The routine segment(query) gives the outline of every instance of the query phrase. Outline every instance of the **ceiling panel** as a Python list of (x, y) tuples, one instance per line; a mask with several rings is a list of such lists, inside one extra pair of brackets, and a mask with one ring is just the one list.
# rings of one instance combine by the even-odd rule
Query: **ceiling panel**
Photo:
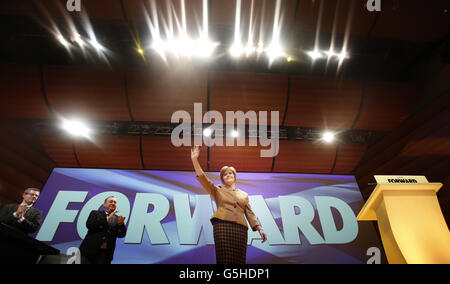
[(33, 1), (2, 1), (2, 9), (0, 9), (0, 14), (13, 15), (23, 15), (30, 16), (35, 15), (35, 10), (33, 7)]
[(261, 147), (258, 142), (256, 146), (250, 146), (248, 139), (244, 142), (246, 146), (214, 146), (210, 148), (210, 171), (219, 171), (224, 166), (233, 166), (237, 172), (270, 172), (273, 159), (272, 157), (261, 157), (261, 149), (270, 150), (270, 147)]
[(286, 119), (285, 126), (297, 126), (327, 128), (333, 128), (350, 129), (357, 115), (361, 100), (362, 90), (362, 83), (359, 81), (343, 81), (330, 78), (314, 77), (292, 76), (291, 81), (290, 96)]
[[(241, 39), (244, 44), (248, 41), (249, 33), (249, 27), (252, 26), (254, 44), (258, 43), (261, 39), (267, 45), (269, 44), (273, 33), (276, 6), (277, 0), (271, 0), (258, 1), (249, 0), (241, 0), (239, 21), (240, 25)], [(236, 1), (212, 0), (211, 15), (211, 23), (218, 26), (225, 27), (234, 31), (236, 19)], [(294, 22), (294, 18), (296, 11), (297, 0), (285, 0), (280, 2), (280, 9), (281, 37), (292, 34), (292, 26)], [(252, 24), (250, 24), (250, 17), (252, 20)]]
[(353, 143), (351, 144), (347, 143), (343, 143), (338, 145), (338, 154), (334, 170), (333, 169), (333, 174), (351, 174), (354, 168), (357, 166), (364, 154), (366, 149), (366, 144), (359, 144)]
[(330, 173), (335, 157), (336, 145), (332, 144), (327, 144), (315, 142), (291, 141), (280, 141), (280, 149), (278, 154), (275, 159), (274, 172), (310, 173), (315, 174), (326, 174)]
[[(86, 1), (80, 0), (81, 4), (81, 12), (76, 11), (70, 12), (67, 9), (68, 0), (41, 0), (37, 1), (4, 1), (0, 14), (8, 14), (34, 16), (39, 15), (45, 17), (50, 16), (54, 21), (66, 17), (77, 18), (81, 17), (84, 12), (92, 19), (109, 20), (119, 20), (123, 19), (120, 5), (120, 1), (102, 0), (92, 0)], [(126, 2), (132, 1), (131, 0), (127, 0)]]
[(45, 86), (48, 99), (51, 106), (57, 115), (67, 118), (74, 117), (89, 120), (130, 120), (127, 104), (125, 89), (125, 74), (123, 70), (117, 68), (113, 69), (104, 67), (64, 66), (46, 66), (44, 75), (45, 77)]
[[(81, 1), (82, 5), (82, 10), (85, 9), (89, 17), (102, 20), (123, 20), (123, 16), (121, 8), (120, 1), (102, 0), (96, 0), (94, 1), (91, 0), (87, 1)], [(128, 2), (129, 0), (123, 1)]]
[(331, 35), (334, 28), (335, 32), (335, 35), (344, 35), (348, 29), (349, 34), (357, 36), (365, 36), (368, 32), (375, 18), (375, 13), (370, 13), (366, 8), (362, 1), (348, 0), (312, 0), (307, 1), (300, 1), (296, 23), (297, 29), (301, 32), (306, 32), (315, 33), (318, 29), (321, 2), (323, 1), (323, 11), (321, 17), (320, 28), (320, 32)]
[[(9, 119), (0, 119), (0, 128), (3, 130), (0, 133), (0, 146), (12, 153), (20, 157), (37, 166), (47, 172), (51, 171), (55, 165), (48, 157), (41, 146), (36, 141), (36, 137), (33, 132), (22, 127), (22, 124), (17, 123), (13, 120)], [(9, 161), (5, 157), (4, 161)]]
[(14, 184), (9, 183), (8, 181), (0, 177), (0, 207), (4, 204), (14, 203), (18, 203), (22, 201), (22, 196), (25, 189), (29, 187), (30, 186), (24, 187), (20, 187)]
[(45, 103), (44, 97), (41, 91), (40, 72), (38, 65), (15, 64), (1, 63), (0, 68), (0, 110), (3, 115), (7, 117), (36, 118), (51, 118), (51, 115)]
[(27, 158), (23, 156), (19, 153), (12, 151), (8, 148), (0, 145), (0, 154), (2, 158), (6, 161), (8, 161), (8, 165), (18, 170), (22, 171), (31, 177), (38, 181), (45, 182), (49, 175), (50, 174), (49, 170), (41, 168), (41, 165), (38, 163), (34, 163)]
[(194, 102), (202, 103), (202, 113), (206, 112), (207, 73), (180, 67), (171, 69), (132, 69), (127, 72), (127, 90), (134, 121), (170, 122), (172, 115), (175, 111), (182, 110), (189, 112), (193, 122), (194, 117)]
[(417, 104), (420, 97), (421, 90), (417, 86), (405, 84), (384, 82), (367, 82), (367, 85), (365, 89), (364, 101), (359, 118), (354, 128), (359, 129), (369, 130), (388, 131), (392, 130), (412, 114)]
[[(123, 2), (128, 18), (134, 21), (141, 21), (146, 22), (149, 18), (153, 24), (155, 18), (152, 10), (156, 8), (158, 21), (161, 31), (163, 31), (163, 24), (169, 25), (170, 21), (169, 14), (169, 10), (171, 13), (171, 19), (173, 25), (176, 31), (177, 20), (181, 26), (183, 22), (181, 2), (185, 2), (184, 9), (186, 23), (188, 27), (188, 31), (194, 31), (197, 25), (202, 25), (202, 17), (203, 9), (202, 11), (203, 0), (189, 0), (185, 1), (173, 0), (157, 0), (153, 1), (139, 0), (127, 0)], [(152, 3), (156, 5), (154, 7)]]
[[(142, 139), (142, 150), (145, 168), (145, 169), (160, 170), (187, 170), (192, 171), (194, 170), (190, 156), (191, 147), (184, 146), (178, 147), (173, 146), (170, 137), (162, 136), (149, 137), (145, 135)], [(205, 172), (207, 170), (207, 156), (206, 147), (202, 147), (199, 159), (200, 164)]]
[(0, 163), (0, 180), (3, 180), (20, 188), (27, 189), (25, 188), (32, 187), (41, 188), (45, 181), (41, 181), (31, 176), (27, 172), (11, 167), (8, 162), (2, 160)]
[[(18, 194), (14, 197), (8, 197), (0, 195), (0, 207), (2, 207), (7, 204), (15, 203), (19, 203), (21, 200), (20, 201), (20, 196)], [(0, 181), (0, 188), (2, 185), (2, 181)]]
[(42, 146), (46, 152), (57, 165), (57, 167), (78, 167), (78, 166), (73, 150), (72, 144), (72, 140), (69, 136), (57, 135), (45, 134), (47, 135), (40, 135), (40, 142)]
[(259, 115), (261, 111), (267, 111), (266, 117), (269, 124), (271, 123), (271, 111), (279, 111), (279, 124), (281, 124), (283, 118), (287, 95), (288, 79), (286, 75), (263, 73), (224, 72), (211, 72), (210, 110), (215, 110), (221, 112), (225, 124), (226, 120), (226, 112), (231, 111), (235, 112), (240, 110), (246, 113), (249, 111), (254, 111), (258, 122), (260, 124)]
[(81, 167), (94, 168), (107, 168), (130, 169), (138, 169), (142, 168), (142, 165), (140, 157), (139, 140), (139, 136), (128, 136), (124, 137), (116, 136), (96, 136), (89, 140), (85, 139), (75, 140), (75, 147), (78, 159), (80, 163)]
[(397, 0), (383, 0), (382, 13), (373, 31), (373, 36), (378, 37), (397, 38), (407, 40), (417, 40), (432, 41), (439, 40), (445, 36), (450, 30), (450, 19), (448, 11), (450, 5), (448, 0), (437, 0), (425, 2), (420, 0), (399, 1)]

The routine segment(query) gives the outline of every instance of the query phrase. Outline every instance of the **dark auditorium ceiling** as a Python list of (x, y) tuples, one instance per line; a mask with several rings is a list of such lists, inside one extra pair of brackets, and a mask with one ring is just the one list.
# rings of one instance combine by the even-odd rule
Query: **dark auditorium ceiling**
[[(235, 28), (236, 0), (207, 0), (209, 37), (218, 44), (212, 57), (206, 60), (178, 58), (168, 55), (165, 61), (149, 46), (152, 38), (148, 23), (149, 17), (155, 23), (151, 5), (156, 4), (160, 28), (168, 25), (168, 7), (172, 7), (172, 15), (181, 15), (181, 3), (185, 2), (186, 28), (193, 35), (202, 24), (202, 0), (81, 0), (83, 12), (67, 12), (65, 0), (3, 0), (0, 9), (0, 93), (2, 123), (0, 187), (0, 203), (19, 200), (21, 188), (31, 186), (41, 187), (54, 167), (113, 168), (171, 170), (192, 170), (188, 147), (175, 148), (170, 142), (171, 116), (176, 110), (187, 110), (193, 118), (193, 103), (202, 102), (203, 111), (216, 110), (225, 115), (226, 111), (279, 111), (280, 142), (279, 153), (275, 158), (259, 158), (261, 147), (211, 147), (201, 155), (204, 170), (217, 171), (224, 164), (232, 164), (240, 171), (333, 174), (354, 174), (365, 198), (371, 194), (374, 174), (409, 174), (426, 175), (429, 180), (446, 184), (438, 195), (446, 218), (450, 213), (450, 37), (450, 1), (382, 0), (382, 12), (368, 12), (365, 0), (279, 0), (282, 22), (279, 38), (286, 55), (271, 62), (264, 57), (232, 58), (228, 52), (233, 43)], [(241, 0), (240, 28), (246, 41), (251, 14), (256, 39), (262, 32), (265, 45), (271, 40), (277, 0)], [(80, 116), (91, 124), (96, 134), (93, 141), (69, 137), (57, 127), (60, 117)], [(345, 45), (349, 56), (339, 64), (336, 60), (311, 60), (306, 53), (318, 46), (322, 50), (328, 49), (332, 43), (338, 51)], [(101, 55), (87, 48), (84, 52), (73, 41), (72, 29), (77, 30), (82, 38), (89, 38), (89, 29), (107, 52)], [(320, 134), (326, 129), (338, 132), (338, 142), (327, 144), (319, 141)], [(72, 48), (66, 49), (55, 35), (56, 30), (68, 41)]]

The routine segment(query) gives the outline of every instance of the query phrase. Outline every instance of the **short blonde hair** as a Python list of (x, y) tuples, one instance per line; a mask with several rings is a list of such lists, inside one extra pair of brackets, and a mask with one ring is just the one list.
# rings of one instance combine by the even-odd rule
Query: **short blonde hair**
[(236, 169), (234, 167), (230, 166), (223, 166), (221, 170), (220, 171), (220, 178), (223, 184), (225, 184), (224, 179), (223, 181), (223, 177), (226, 171), (231, 170), (234, 175), (235, 179), (236, 182)]

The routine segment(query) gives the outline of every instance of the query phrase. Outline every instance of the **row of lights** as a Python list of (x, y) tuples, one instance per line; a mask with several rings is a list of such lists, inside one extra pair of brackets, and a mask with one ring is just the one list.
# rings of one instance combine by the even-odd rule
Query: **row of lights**
[(103, 47), (100, 43), (99, 44), (96, 38), (94, 37), (90, 39), (84, 39), (80, 34), (76, 33), (74, 33), (70, 39), (70, 43), (62, 34), (57, 34), (56, 37), (59, 42), (67, 49), (70, 49), (72, 46), (71, 41), (74, 45), (76, 43), (79, 47), (83, 49), (89, 45), (93, 48), (98, 52), (105, 52), (107, 48)]
[[(327, 143), (332, 143), (334, 140), (335, 142), (336, 134), (330, 131), (325, 131), (321, 136), (321, 140)], [(209, 137), (212, 135), (213, 131), (212, 129), (208, 128), (207, 128), (203, 130), (203, 134), (205, 137)], [(231, 133), (230, 133), (233, 138), (235, 138), (239, 137), (239, 132), (235, 130), (232, 130)]]
[[(166, 41), (160, 40), (154, 42), (150, 47), (163, 58), (168, 54), (178, 57), (187, 57), (185, 58), (197, 57), (206, 58), (211, 56), (216, 48), (220, 44), (207, 39), (202, 39), (194, 40), (187, 37), (180, 39), (174, 39)], [(263, 43), (258, 43), (257, 47), (253, 45), (242, 46), (238, 44), (233, 44), (228, 51), (233, 58), (238, 58), (244, 56), (248, 57), (256, 55), (259, 57), (264, 53), (271, 61), (284, 56), (288, 62), (292, 61), (294, 57), (287, 55), (279, 44), (272, 44), (266, 47)], [(305, 52), (313, 61), (326, 58), (329, 60), (334, 58), (339, 60), (339, 62), (349, 58), (349, 54), (344, 51), (338, 53), (332, 50), (327, 51), (315, 49), (310, 51)], [(107, 49), (101, 45), (95, 38), (91, 39), (84, 39), (77, 33), (70, 38), (70, 41), (83, 48), (89, 45), (94, 48), (97, 52), (103, 52)], [(71, 46), (70, 42), (64, 38), (61, 34), (57, 34), (57, 40), (68, 50)], [(139, 54), (144, 55), (145, 51), (140, 47), (136, 50)]]
[[(79, 137), (90, 138), (92, 131), (87, 125), (87, 124), (80, 120), (71, 120), (63, 119), (61, 127), (69, 134), (75, 137)], [(322, 134), (321, 140), (325, 142), (330, 143), (335, 140), (335, 132), (327, 131)], [(205, 137), (209, 137), (212, 135), (213, 131), (210, 127), (203, 130), (203, 134)], [(239, 133), (236, 129), (231, 132), (231, 137), (235, 138), (239, 137)]]

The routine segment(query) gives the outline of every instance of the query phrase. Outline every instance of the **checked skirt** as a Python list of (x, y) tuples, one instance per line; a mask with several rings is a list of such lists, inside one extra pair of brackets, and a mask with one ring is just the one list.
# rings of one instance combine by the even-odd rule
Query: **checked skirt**
[(246, 255), (248, 232), (248, 228), (242, 225), (236, 223), (224, 221), (216, 218), (211, 220), (213, 225), (214, 233), (214, 237), (216, 256), (216, 264), (246, 264)]

